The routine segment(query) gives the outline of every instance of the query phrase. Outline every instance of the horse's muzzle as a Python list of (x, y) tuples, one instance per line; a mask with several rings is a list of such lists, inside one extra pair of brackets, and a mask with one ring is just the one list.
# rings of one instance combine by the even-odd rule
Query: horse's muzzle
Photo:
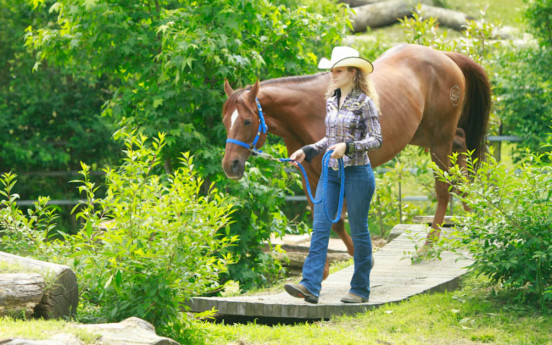
[(227, 177), (231, 179), (237, 180), (242, 178), (244, 173), (245, 167), (245, 161), (238, 159), (234, 159), (227, 162), (226, 163), (223, 159), (223, 169)]

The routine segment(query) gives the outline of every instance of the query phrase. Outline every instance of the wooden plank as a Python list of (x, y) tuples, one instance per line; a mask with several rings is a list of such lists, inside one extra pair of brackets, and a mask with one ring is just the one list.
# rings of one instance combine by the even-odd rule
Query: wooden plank
[[(399, 302), (421, 293), (429, 293), (437, 291), (452, 290), (458, 286), (459, 277), (466, 272), (465, 267), (470, 264), (471, 260), (456, 261), (458, 255), (450, 253), (442, 253), (442, 260), (425, 261), (413, 265), (403, 252), (413, 252), (415, 244), (413, 240), (416, 236), (425, 236), (428, 227), (419, 224), (397, 226), (402, 234), (374, 254), (376, 264), (371, 274), (371, 297), (370, 302), (363, 304), (342, 304), (339, 299), (348, 292), (350, 280), (353, 273), (353, 267), (348, 267), (332, 274), (322, 284), (322, 291), (317, 305), (309, 304), (302, 300), (291, 297), (286, 292), (255, 296), (242, 296), (227, 298), (196, 298), (190, 305), (200, 307), (217, 306), (219, 315), (225, 315), (279, 318), (288, 319), (328, 319), (338, 315), (362, 313), (382, 304)], [(196, 312), (201, 311), (194, 307), (192, 311)]]

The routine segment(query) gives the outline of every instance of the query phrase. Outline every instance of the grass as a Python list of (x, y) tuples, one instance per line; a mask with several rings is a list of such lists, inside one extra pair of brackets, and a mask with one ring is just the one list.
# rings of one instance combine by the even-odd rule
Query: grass
[(526, 6), (523, 0), (504, 0), (500, 1), (494, 0), (472, 0), (468, 1), (456, 0), (444, 0), (443, 2), (445, 7), (455, 10), (463, 12), (475, 18), (479, 18), (481, 10), (486, 8), (486, 17), (488, 21), (496, 22), (500, 22), (504, 25), (516, 27), (523, 27), (522, 14)]
[(267, 326), (253, 323), (231, 325), (204, 323), (199, 324), (210, 335), (208, 341), (212, 344), (296, 344), (304, 345), (313, 344), (405, 344), (533, 344), (552, 344), (552, 315), (541, 313), (530, 307), (505, 303), (505, 297), (497, 297), (487, 280), (470, 276), (464, 279), (462, 288), (458, 291), (416, 296), (409, 300), (397, 304), (384, 306), (366, 313), (353, 316), (340, 317), (332, 320), (306, 324)]
[(65, 321), (59, 320), (26, 320), (14, 319), (6, 317), (0, 317), (0, 343), (4, 343), (1, 341), (8, 338), (22, 338), (34, 340), (46, 340), (57, 334), (64, 333), (68, 333), (74, 335), (85, 344), (97, 344), (98, 335), (96, 335), (86, 330), (71, 327), (71, 324)]

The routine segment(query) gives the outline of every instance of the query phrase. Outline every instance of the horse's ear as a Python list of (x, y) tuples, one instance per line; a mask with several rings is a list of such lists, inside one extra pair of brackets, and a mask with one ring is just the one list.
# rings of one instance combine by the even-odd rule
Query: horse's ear
[(225, 92), (229, 98), (234, 92), (234, 91), (230, 85), (227, 79), (225, 77), (224, 84), (224, 88)]
[(260, 86), (259, 81), (259, 79), (257, 79), (256, 83), (252, 86), (250, 90), (249, 95), (253, 102), (256, 98), (258, 94)]

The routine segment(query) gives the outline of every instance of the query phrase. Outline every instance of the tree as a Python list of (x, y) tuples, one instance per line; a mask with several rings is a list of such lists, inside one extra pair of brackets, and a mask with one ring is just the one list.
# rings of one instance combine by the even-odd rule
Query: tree
[(79, 159), (94, 163), (110, 160), (109, 153), (113, 151), (112, 130), (108, 122), (99, 118), (102, 100), (101, 82), (92, 84), (85, 80), (76, 79), (62, 69), (45, 65), (33, 73), (34, 57), (26, 52), (24, 45), (25, 29), (31, 25), (46, 25), (51, 18), (46, 14), (36, 14), (31, 11), (31, 7), (24, 3), (15, 3), (0, 0), (0, 20), (3, 24), (0, 28), (0, 116), (0, 131), (2, 139), (0, 143), (0, 169), (4, 171), (14, 169), (19, 171), (79, 168)]
[(550, 84), (552, 73), (549, 67), (552, 62), (550, 51), (552, 44), (552, 0), (528, 0), (524, 16), (539, 43), (539, 47), (530, 46), (526, 48), (510, 49), (504, 52), (501, 58), (497, 61), (501, 68), (497, 73), (495, 92), (500, 100), (497, 104), (503, 122), (504, 132), (522, 137), (521, 148), (527, 148), (533, 152), (540, 153), (544, 152), (542, 145), (550, 128), (552, 121), (552, 88)]
[[(220, 113), (224, 101), (223, 82), (226, 77), (237, 88), (257, 80), (315, 72), (317, 56), (326, 56), (343, 35), (348, 16), (345, 7), (334, 5), (331, 0), (309, 1), (321, 14), (316, 14), (297, 3), (304, 1), (288, 0), (280, 3), (263, 0), (164, 0), (130, 1), (123, 0), (89, 1), (60, 0), (51, 5), (44, 0), (31, 0), (37, 11), (49, 11), (58, 15), (55, 25), (33, 27), (27, 34), (26, 45), (36, 52), (38, 61), (64, 66), (76, 77), (91, 80), (109, 79), (111, 96), (104, 106), (103, 113), (120, 126), (139, 130), (151, 138), (159, 132), (167, 133), (164, 157), (166, 170), (171, 172), (181, 151), (188, 151), (193, 154), (203, 177), (208, 181), (216, 181), (220, 189), (234, 193), (232, 200), (240, 212), (234, 212), (234, 222), (226, 231), (227, 236), (240, 235), (240, 243), (233, 248), (239, 269), (231, 271), (233, 279), (248, 287), (267, 282), (266, 275), (274, 274), (272, 259), (262, 252), (262, 242), (267, 241), (272, 231), (283, 233), (286, 225), (278, 208), (283, 202), (282, 193), (270, 191), (281, 187), (281, 183), (268, 181), (282, 178), (283, 168), (273, 169), (281, 173), (273, 177), (268, 169), (250, 175), (252, 180), (242, 183), (223, 179), (220, 164), (225, 136)], [(263, 204), (260, 211), (254, 197), (260, 184), (269, 185), (262, 196), (273, 201)]]
[(309, 12), (306, 8), (279, 6), (267, 1), (233, 0), (193, 1), (189, 0), (141, 1), (58, 1), (47, 9), (45, 0), (31, 0), (35, 7), (58, 14), (56, 25), (32, 28), (27, 35), (27, 46), (35, 50), (39, 61), (47, 61), (64, 66), (81, 78), (100, 78), (106, 75), (114, 81), (111, 87), (112, 97), (105, 105), (104, 114), (112, 117), (120, 126), (137, 127), (150, 136), (162, 131), (167, 133), (167, 149), (163, 154), (174, 162), (180, 151), (189, 150), (203, 163), (204, 172), (209, 175), (219, 172), (220, 148), (225, 137), (220, 119), (220, 111), (223, 100), (222, 83), (226, 77), (236, 86), (254, 82), (258, 76), (264, 79), (313, 71), (317, 56), (327, 52), (340, 37), (346, 17), (342, 11), (325, 16)]
[(0, 92), (0, 162), (0, 171), (5, 172), (10, 171), (20, 174), (20, 184), (24, 188), (18, 191), (25, 198), (36, 198), (39, 192), (57, 198), (64, 198), (75, 193), (68, 192), (67, 181), (56, 182), (50, 178), (46, 181), (20, 173), (36, 171), (65, 171), (78, 169), (80, 161), (86, 161), (93, 165), (103, 165), (114, 160), (120, 150), (112, 139), (113, 128), (109, 121), (100, 117), (101, 106), (106, 96), (102, 91), (104, 80), (97, 83), (91, 83), (87, 80), (75, 78), (62, 67), (56, 67), (45, 64), (38, 70), (33, 72), (35, 57), (27, 52), (24, 46), (25, 38), (25, 29), (31, 25), (46, 25), (53, 17), (47, 13), (34, 13), (31, 6), (25, 3), (0, 0)]

